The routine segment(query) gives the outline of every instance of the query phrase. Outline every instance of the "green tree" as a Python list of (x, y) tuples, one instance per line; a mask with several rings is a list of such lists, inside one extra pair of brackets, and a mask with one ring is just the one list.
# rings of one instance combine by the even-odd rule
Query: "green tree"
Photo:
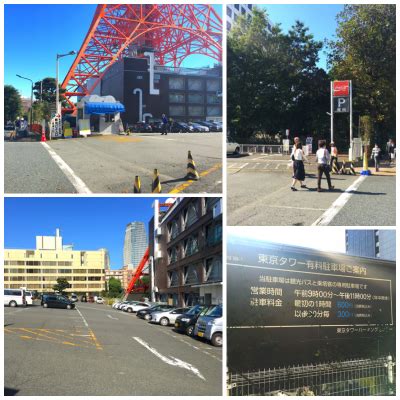
[[(34, 95), (36, 100), (40, 100), (47, 103), (54, 104), (56, 101), (56, 82), (55, 78), (47, 77), (41, 81), (35, 82), (34, 87)], [(64, 106), (66, 104), (64, 93), (67, 91), (59, 86), (59, 90), (60, 100)]]
[(121, 281), (118, 279), (111, 277), (108, 282), (108, 295), (111, 297), (118, 297), (123, 291)]
[(337, 15), (338, 26), (336, 34), (337, 39), (329, 43), (330, 47), (329, 62), (331, 69), (331, 74), (334, 79), (342, 80), (351, 79), (353, 83), (353, 108), (356, 114), (363, 116), (369, 115), (372, 120), (375, 139), (382, 146), (390, 136), (394, 136), (396, 122), (395, 103), (396, 75), (396, 4), (372, 4), (356, 5), (344, 5), (344, 10)]
[(329, 106), (329, 78), (325, 71), (317, 67), (319, 56), (323, 43), (315, 40), (303, 23), (297, 21), (288, 34), (284, 34), (278, 26), (273, 27), (270, 33), (267, 29), (268, 21), (266, 12), (255, 8), (251, 19), (239, 18), (227, 38), (228, 64), (228, 122), (230, 134), (238, 139), (251, 141), (259, 139), (270, 141), (278, 132), (282, 135), (286, 129), (290, 129), (292, 135), (320, 135), (328, 130), (329, 119), (325, 116)]
[(6, 122), (10, 121), (14, 122), (18, 116), (21, 116), (22, 110), (22, 104), (21, 97), (18, 91), (11, 85), (4, 85), (4, 118)]
[(58, 278), (57, 279), (57, 284), (53, 286), (53, 290), (62, 294), (64, 294), (65, 289), (69, 288), (70, 286), (70, 284), (66, 278), (62, 277)]

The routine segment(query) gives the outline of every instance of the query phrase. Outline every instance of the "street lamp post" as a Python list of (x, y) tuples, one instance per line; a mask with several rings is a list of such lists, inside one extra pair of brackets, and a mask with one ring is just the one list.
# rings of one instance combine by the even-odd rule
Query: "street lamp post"
[(61, 108), (59, 102), (59, 59), (63, 57), (76, 54), (76, 51), (73, 50), (65, 54), (57, 54), (56, 57), (56, 113), (60, 115), (61, 117)]
[(16, 74), (16, 76), (22, 79), (23, 79), (27, 80), (31, 82), (31, 98), (30, 115), (30, 123), (32, 126), (33, 122), (33, 80), (30, 79), (22, 76), (18, 74)]

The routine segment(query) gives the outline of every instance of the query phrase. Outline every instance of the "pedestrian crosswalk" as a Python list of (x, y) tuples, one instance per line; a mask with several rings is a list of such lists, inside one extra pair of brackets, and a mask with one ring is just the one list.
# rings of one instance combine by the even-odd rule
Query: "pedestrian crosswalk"
[(228, 162), (227, 168), (229, 172), (233, 173), (241, 171), (247, 172), (266, 171), (287, 171), (292, 168), (291, 163), (287, 161), (271, 162), (272, 161), (268, 162)]

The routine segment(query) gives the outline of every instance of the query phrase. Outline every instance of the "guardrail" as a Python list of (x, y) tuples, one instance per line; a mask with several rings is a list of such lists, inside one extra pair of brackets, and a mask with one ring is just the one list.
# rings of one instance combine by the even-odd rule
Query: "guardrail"
[(376, 359), (360, 359), (310, 365), (293, 366), (286, 368), (268, 369), (249, 372), (235, 373), (228, 373), (227, 387), (229, 395), (234, 396), (268, 395), (311, 396), (323, 395), (327, 396), (382, 395), (395, 395), (395, 361), (389, 356)]
[(247, 144), (240, 144), (240, 149), (241, 153), (251, 153), (272, 154), (278, 154), (285, 155), (289, 153), (287, 152), (283, 153), (283, 145), (267, 145)]

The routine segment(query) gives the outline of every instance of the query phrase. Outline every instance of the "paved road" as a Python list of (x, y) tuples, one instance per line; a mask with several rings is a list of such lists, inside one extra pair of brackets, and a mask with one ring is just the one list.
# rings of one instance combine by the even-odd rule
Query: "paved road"
[(153, 325), (130, 314), (116, 311), (105, 305), (85, 304), (78, 303), (77, 310), (44, 309), (39, 306), (27, 308), (5, 308), (5, 383), (6, 393), (29, 396), (47, 396), (132, 395), (183, 395), (222, 395), (222, 349), (213, 347), (207, 343), (174, 332), (172, 328)]
[[(395, 176), (371, 176), (361, 180), (359, 175), (333, 175), (332, 180), (335, 190), (330, 192), (325, 190), (319, 194), (316, 190), (317, 184), (315, 164), (306, 165), (306, 183), (309, 189), (300, 189), (296, 192), (290, 191), (291, 179), (291, 167), (287, 159), (273, 159), (267, 156), (254, 155), (246, 157), (229, 157), (227, 163), (228, 197), (228, 225), (265, 225), (269, 226), (282, 225), (299, 226), (317, 224), (356, 226), (360, 225), (379, 226), (395, 226)], [(342, 194), (354, 184), (358, 186), (347, 195)], [(327, 183), (323, 179), (322, 187), (327, 189)], [(347, 201), (343, 206), (337, 203), (342, 203), (345, 197)], [(339, 210), (336, 215), (334, 210)], [(330, 215), (326, 220), (325, 215)]]
[(43, 146), (37, 142), (4, 142), (5, 149), (4, 154), (5, 193), (77, 193), (74, 187), (50, 156)]
[[(157, 134), (136, 134), (132, 136), (111, 135), (65, 140), (48, 141), (49, 149), (62, 159), (71, 170), (73, 175), (82, 181), (89, 191), (96, 193), (132, 193), (135, 176), (140, 176), (143, 194), (150, 192), (154, 168), (159, 170), (163, 193), (222, 193), (222, 135), (218, 133), (192, 133), (190, 134), (171, 134), (164, 136)], [(14, 143), (6, 142), (5, 147), (5, 193), (52, 193), (59, 192), (72, 193), (78, 190), (70, 184), (69, 187), (60, 185), (59, 174), (64, 175), (45, 149), (40, 143)], [(190, 150), (201, 178), (198, 182), (186, 180), (187, 155)]]

